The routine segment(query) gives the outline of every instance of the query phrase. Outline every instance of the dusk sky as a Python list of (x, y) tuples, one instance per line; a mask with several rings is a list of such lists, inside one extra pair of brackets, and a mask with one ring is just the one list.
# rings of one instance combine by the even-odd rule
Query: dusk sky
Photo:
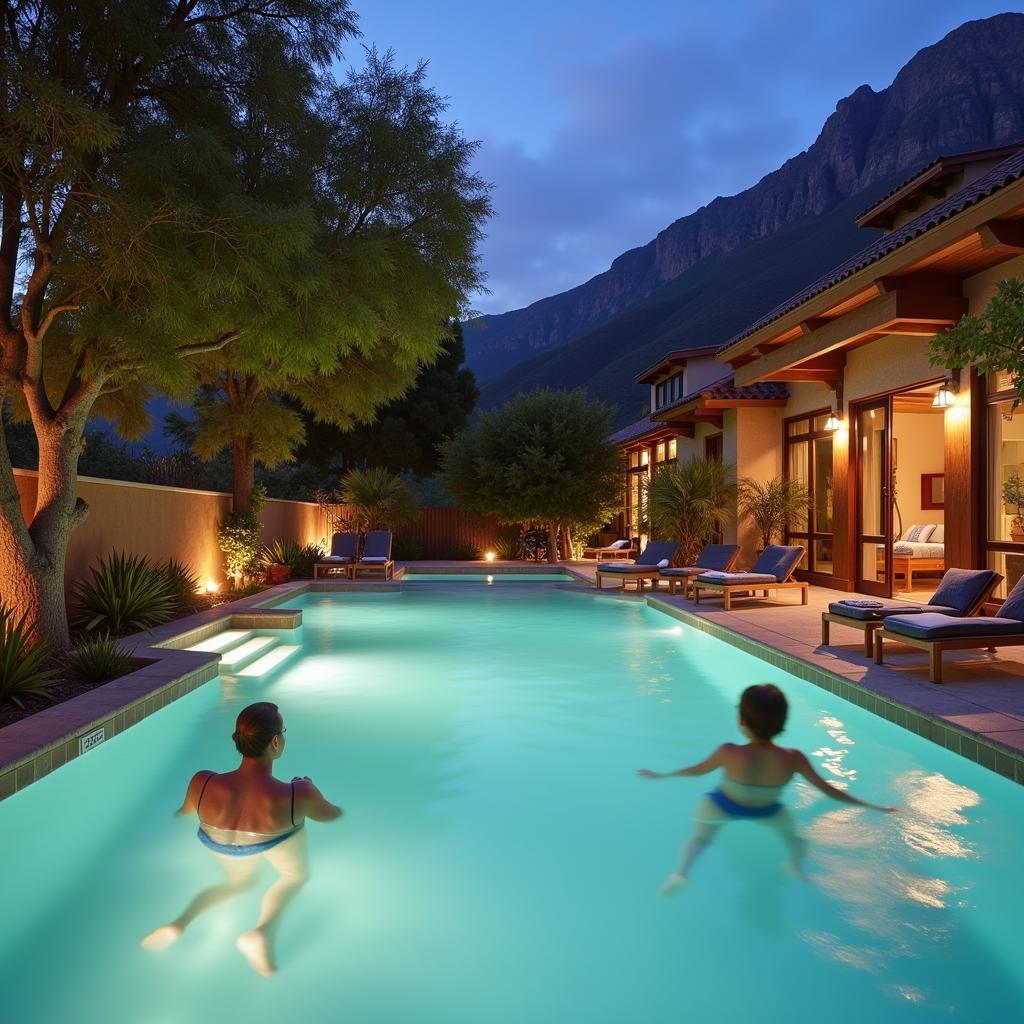
[(494, 185), (495, 218), (489, 223), (482, 256), (491, 294), (477, 296), (474, 305), (481, 312), (502, 312), (569, 288), (604, 270), (618, 253), (648, 242), (660, 229), (716, 197), (739, 192), (812, 143), (837, 101), (865, 83), (880, 91), (913, 55), (964, 22), (1007, 11), (1006, 4), (971, 0), (871, 0), (835, 5), (805, 0), (732, 0), (728, 3), (652, 0), (624, 4), (578, 0), (521, 0), (513, 5), (457, 0), (425, 5), (421, 0), (355, 1), (364, 38), (349, 44), (346, 56), (358, 63), (361, 43), (392, 50), (403, 65), (429, 59), (428, 82), (450, 101), (449, 118), (459, 123), (467, 137), (481, 141), (476, 170)]

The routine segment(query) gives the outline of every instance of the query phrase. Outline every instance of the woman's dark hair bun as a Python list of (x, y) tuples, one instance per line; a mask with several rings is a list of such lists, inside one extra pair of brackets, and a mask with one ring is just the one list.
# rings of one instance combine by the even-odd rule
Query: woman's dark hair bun
[(283, 719), (276, 704), (268, 702), (260, 702), (247, 706), (237, 717), (235, 729), (232, 738), (239, 753), (244, 757), (259, 757), (264, 753), (275, 735), (281, 733), (283, 726)]

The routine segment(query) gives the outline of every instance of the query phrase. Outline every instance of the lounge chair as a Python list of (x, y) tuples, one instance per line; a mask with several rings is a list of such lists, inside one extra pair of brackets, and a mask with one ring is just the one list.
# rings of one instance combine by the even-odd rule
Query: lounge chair
[(695, 578), (691, 585), (693, 601), (699, 603), (702, 592), (722, 593), (724, 610), (730, 610), (732, 597), (748, 595), (756, 597), (759, 590), (766, 598), (770, 591), (782, 589), (799, 589), (801, 593), (801, 604), (806, 605), (808, 601), (808, 582), (791, 579), (806, 550), (801, 546), (768, 545), (748, 572), (705, 572)]
[(359, 576), (360, 571), (367, 572), (383, 572), (385, 580), (393, 578), (394, 563), (391, 557), (392, 541), (392, 534), (388, 531), (369, 531), (366, 536), (363, 554), (360, 560), (353, 565), (352, 570), (353, 579)]
[(658, 581), (660, 569), (668, 566), (678, 547), (678, 541), (651, 541), (646, 546), (634, 563), (603, 563), (597, 566), (595, 573), (595, 587), (600, 590), (604, 576), (621, 579), (621, 589), (625, 589), (627, 581), (636, 582), (638, 590), (643, 591), (644, 580)]
[(731, 571), (739, 557), (740, 547), (734, 544), (706, 544), (697, 558), (694, 566), (670, 567), (660, 570), (659, 578), (668, 582), (670, 593), (674, 596), (677, 586), (682, 586), (685, 597), (693, 579), (707, 571)]
[(352, 567), (357, 559), (359, 536), (357, 532), (349, 533), (335, 533), (332, 537), (330, 554), (322, 557), (314, 566), (314, 580), (322, 575), (329, 576), (340, 573), (347, 578), (350, 576)]
[(929, 655), (929, 676), (931, 683), (942, 683), (942, 653), (948, 650), (986, 649), (994, 652), (998, 647), (1024, 646), (1024, 577), (1021, 577), (999, 609), (999, 616), (981, 617), (964, 617), (925, 612), (914, 615), (888, 617), (874, 635), (874, 659), (877, 664), (883, 664), (883, 644), (886, 639), (926, 651)]
[(597, 561), (601, 561), (606, 557), (617, 558), (621, 558), (628, 554), (631, 544), (630, 539), (621, 539), (608, 546), (600, 547), (586, 547), (583, 551), (583, 559), (594, 557)]
[(894, 615), (909, 615), (923, 613), (971, 617), (977, 615), (1003, 577), (988, 569), (980, 570), (950, 569), (944, 575), (936, 590), (926, 605), (913, 604), (905, 601), (879, 601), (844, 599), (830, 603), (827, 611), (822, 613), (822, 646), (830, 644), (830, 624), (835, 623), (863, 632), (865, 657), (872, 657), (874, 631), (882, 627), (887, 618)]

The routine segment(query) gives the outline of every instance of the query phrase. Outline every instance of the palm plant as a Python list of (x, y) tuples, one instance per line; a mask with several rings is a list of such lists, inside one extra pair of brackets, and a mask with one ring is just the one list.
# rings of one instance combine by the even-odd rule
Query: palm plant
[(170, 619), (175, 612), (176, 598), (170, 582), (160, 567), (154, 567), (145, 557), (112, 552), (109, 558), (90, 570), (91, 578), (77, 581), (73, 589), (73, 600), (77, 607), (76, 624), (86, 632), (101, 627), (108, 633), (119, 634), (149, 629)]
[(0, 704), (10, 701), (22, 709), (24, 696), (46, 695), (57, 682), (57, 671), (50, 666), (51, 647), (47, 639), (32, 639), (32, 624), (27, 611), (18, 619), (10, 608), (0, 606)]
[(382, 467), (372, 467), (365, 469), (352, 469), (341, 480), (341, 492), (344, 503), (349, 506), (361, 530), (394, 530), (416, 519), (418, 512), (418, 504), (407, 484), (397, 475)]
[(679, 541), (679, 557), (683, 564), (693, 565), (702, 547), (712, 541), (734, 514), (737, 491), (733, 467), (720, 461), (693, 456), (686, 461), (661, 467), (643, 487), (642, 499), (645, 517), (653, 535)]
[(172, 595), (175, 606), (175, 615), (190, 611), (195, 607), (197, 595), (200, 587), (200, 580), (187, 563), (171, 558), (158, 566), (158, 571), (162, 573), (166, 579)]
[(124, 648), (112, 637), (106, 635), (86, 640), (78, 645), (67, 658), (68, 667), (80, 678), (90, 682), (99, 683), (127, 674), (133, 666), (132, 659), (132, 652)]
[(809, 498), (808, 489), (798, 481), (775, 477), (765, 481), (747, 477), (740, 480), (738, 490), (738, 504), (740, 512), (751, 520), (760, 535), (762, 546), (767, 547), (790, 526), (801, 518), (806, 521)]

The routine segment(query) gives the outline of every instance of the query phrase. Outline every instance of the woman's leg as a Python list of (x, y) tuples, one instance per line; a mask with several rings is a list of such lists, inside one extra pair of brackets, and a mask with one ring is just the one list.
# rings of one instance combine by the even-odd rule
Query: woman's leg
[(259, 919), (255, 928), (239, 937), (236, 944), (257, 973), (268, 976), (276, 971), (272, 947), (273, 936), (283, 911), (290, 901), (309, 878), (306, 832), (302, 829), (283, 843), (263, 854), (280, 876), (267, 891), (262, 901)]
[(774, 829), (785, 844), (789, 852), (790, 857), (787, 866), (796, 876), (802, 879), (806, 877), (803, 871), (803, 860), (806, 853), (807, 843), (800, 835), (797, 829), (795, 820), (787, 807), (782, 807), (777, 813), (765, 819), (766, 823)]
[(668, 895), (687, 884), (693, 863), (713, 840), (725, 820), (716, 823), (698, 820), (695, 824), (694, 833), (682, 849), (678, 866), (662, 885), (661, 894)]
[(156, 929), (140, 941), (142, 948), (153, 951), (165, 948), (178, 939), (189, 924), (200, 914), (214, 906), (243, 892), (254, 885), (259, 865), (259, 856), (231, 857), (214, 853), (213, 855), (222, 866), (226, 876), (224, 882), (200, 891), (175, 920)]

